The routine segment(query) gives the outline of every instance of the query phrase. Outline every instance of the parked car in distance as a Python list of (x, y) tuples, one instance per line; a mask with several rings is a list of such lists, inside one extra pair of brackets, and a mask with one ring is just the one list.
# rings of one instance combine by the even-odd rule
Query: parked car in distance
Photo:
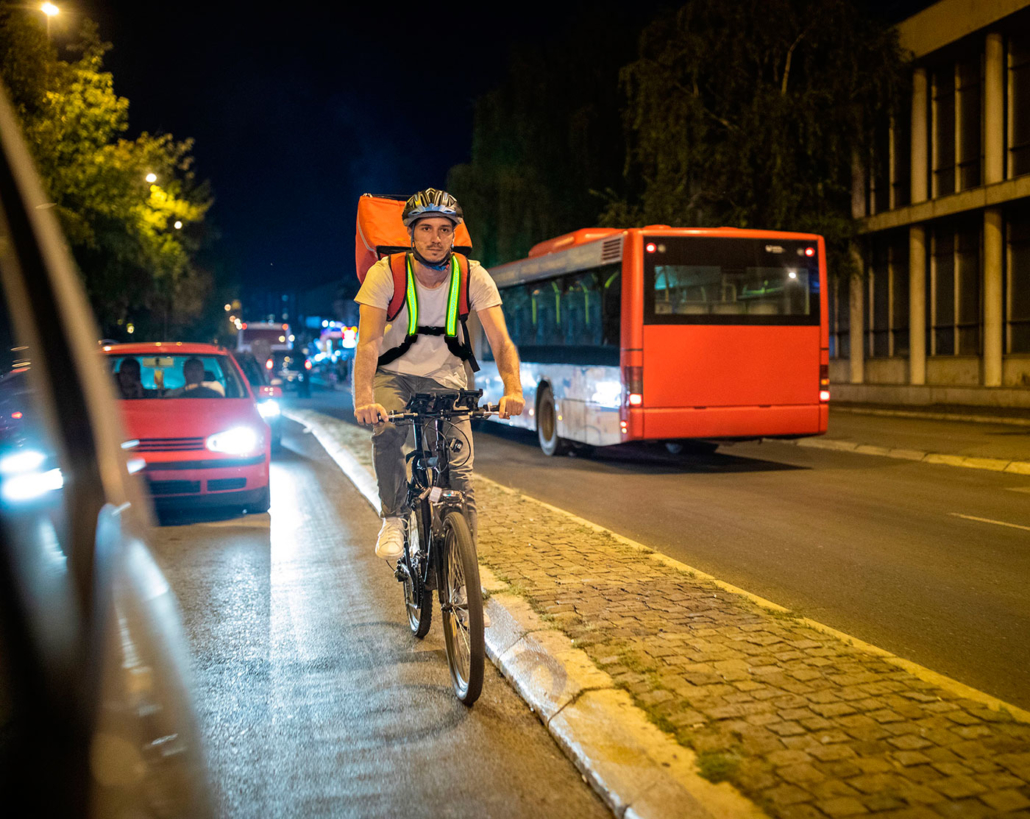
[(304, 350), (291, 350), (289, 351), (273, 351), (271, 355), (266, 361), (266, 368), (272, 379), (279, 379), (283, 389), (296, 389), (301, 397), (310, 397), (310, 380), (312, 363)]
[(188, 678), (190, 662), (175, 595), (147, 547), (149, 509), (137, 478), (130, 476), (121, 444), (125, 438), (110, 383), (97, 352), (98, 332), (48, 198), (44, 196), (5, 93), (0, 88), (0, 413), (0, 671), (0, 788), (6, 815), (61, 817), (207, 817), (215, 814)]
[(279, 402), (283, 394), (281, 386), (271, 384), (271, 377), (268, 370), (260, 364), (252, 352), (244, 350), (232, 353), (255, 395), (259, 412), (270, 426), (272, 435), (271, 444), (272, 453), (277, 451), (281, 448), (282, 425), (282, 414)]
[(241, 506), (252, 512), (266, 512), (269, 506), (270, 427), (259, 411), (253, 392), (234, 358), (225, 350), (214, 345), (177, 342), (154, 342), (103, 346), (121, 399), (123, 419), (129, 438), (137, 442), (132, 452), (147, 461), (144, 472), (153, 500), (160, 505)]

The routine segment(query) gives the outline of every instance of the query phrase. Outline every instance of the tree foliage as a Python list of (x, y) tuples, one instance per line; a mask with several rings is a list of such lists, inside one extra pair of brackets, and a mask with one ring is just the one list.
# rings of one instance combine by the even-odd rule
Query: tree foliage
[(584, 22), (561, 41), (522, 46), (513, 51), (506, 78), (499, 87), (476, 100), (471, 162), (451, 168), (447, 188), (462, 202), (478, 258), (489, 264), (524, 257), (532, 245), (544, 239), (595, 223), (604, 202), (593, 192), (610, 187), (620, 187), (621, 170), (625, 161), (620, 122), (619, 68), (633, 56), (634, 30), (622, 12), (601, 13), (596, 8), (582, 18)]
[[(137, 337), (175, 335), (199, 316), (212, 280), (192, 261), (203, 236), (203, 219), (212, 201), (206, 185), (196, 183), (192, 169), (191, 140), (177, 141), (170, 135), (142, 133), (136, 139), (127, 139), (129, 101), (115, 93), (111, 73), (103, 71), (103, 58), (111, 45), (101, 41), (94, 23), (84, 20), (76, 41), (67, 48), (74, 59), (62, 60), (33, 13), (15, 4), (0, 3), (0, 74), (14, 105), (46, 192), (54, 205), (85, 282), (86, 288), (105, 334), (114, 335), (130, 320), (140, 329)], [(149, 183), (146, 175), (155, 174), (157, 182)]]
[(639, 58), (622, 69), (621, 80), (627, 101), (624, 123), (628, 144), (627, 172), (640, 195), (611, 203), (605, 216), (608, 224), (720, 225), (813, 231), (826, 235), (838, 263), (846, 263), (843, 249), (853, 230), (851, 215), (852, 177), (855, 159), (868, 156), (876, 121), (891, 115), (900, 97), (904, 65), (895, 30), (875, 21), (851, 0), (690, 0), (677, 11), (653, 22), (641, 36)]

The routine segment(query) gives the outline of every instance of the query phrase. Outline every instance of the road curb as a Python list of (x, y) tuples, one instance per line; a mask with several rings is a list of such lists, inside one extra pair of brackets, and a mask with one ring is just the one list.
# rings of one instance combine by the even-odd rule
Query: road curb
[(911, 410), (889, 409), (858, 407), (835, 406), (831, 405), (831, 411), (836, 413), (929, 420), (934, 420), (1020, 426), (1030, 426), (1030, 418), (985, 415)]
[[(487, 655), (546, 726), (550, 734), (616, 816), (631, 819), (757, 819), (768, 816), (728, 783), (713, 784), (698, 774), (694, 753), (657, 728), (616, 683), (563, 633), (546, 625), (522, 598), (510, 593), (508, 585), (494, 577), (488, 568), (481, 566), (482, 584), (489, 596), (486, 606), (492, 623), (486, 633)], [(374, 478), (318, 419), (318, 412), (286, 410), (284, 415), (308, 429), (378, 514), (379, 501)]]
[(793, 441), (785, 441), (781, 439), (764, 439), (769, 441), (792, 444), (800, 447), (851, 452), (856, 454), (871, 455), (934, 464), (1026, 475), (1030, 475), (1030, 462), (1026, 461), (975, 457), (943, 453), (936, 453), (898, 448), (891, 448), (837, 439), (815, 438), (806, 438)]

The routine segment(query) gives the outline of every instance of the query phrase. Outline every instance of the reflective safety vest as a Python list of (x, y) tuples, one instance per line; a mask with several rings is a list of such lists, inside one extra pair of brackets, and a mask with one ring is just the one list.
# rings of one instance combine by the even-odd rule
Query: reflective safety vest
[[(451, 257), (451, 270), (449, 282), (445, 326), (419, 326), (417, 287), (414, 272), (414, 256), (410, 253), (398, 253), (388, 257), (394, 285), (394, 292), (387, 310), (387, 321), (393, 321), (406, 304), (408, 312), (408, 324), (406, 337), (399, 346), (389, 349), (379, 356), (377, 367), (390, 363), (404, 355), (421, 335), (444, 336), (447, 347), (453, 355), (463, 361), (468, 361), (473, 372), (480, 370), (472, 349), (466, 322), (470, 312), (469, 289), (469, 261), (462, 255), (454, 252)], [(460, 341), (458, 335), (459, 323), (463, 332)]]

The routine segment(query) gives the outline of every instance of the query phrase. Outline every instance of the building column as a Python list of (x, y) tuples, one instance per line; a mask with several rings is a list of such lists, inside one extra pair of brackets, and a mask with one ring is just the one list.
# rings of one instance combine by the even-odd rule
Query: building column
[(862, 274), (864, 269), (862, 256), (856, 243), (852, 243), (851, 254), (854, 269), (850, 278), (849, 342), (850, 346), (850, 384), (864, 384), (864, 361), (866, 330), (865, 311), (864, 306), (866, 301), (864, 292), (866, 279)]
[(913, 204), (924, 201), (928, 198), (928, 147), (927, 114), (928, 86), (926, 68), (919, 67), (914, 70), (911, 121), (911, 200)]
[(922, 385), (926, 383), (926, 348), (925, 343), (926, 321), (926, 233), (923, 225), (912, 225), (909, 230), (909, 273), (910, 283), (909, 304), (910, 308), (909, 325), (909, 383), (913, 385)]
[(984, 272), (983, 385), (989, 387), (998, 387), (1002, 385), (1003, 375), (1003, 304), (1002, 289), (1003, 271), (1002, 265), (1003, 247), (1002, 217), (1001, 208), (989, 208), (984, 211)]
[(1000, 33), (992, 32), (987, 35), (986, 42), (985, 92), (984, 105), (984, 180), (987, 185), (1003, 181), (1004, 177), (1004, 76), (1005, 70), (1003, 40)]

